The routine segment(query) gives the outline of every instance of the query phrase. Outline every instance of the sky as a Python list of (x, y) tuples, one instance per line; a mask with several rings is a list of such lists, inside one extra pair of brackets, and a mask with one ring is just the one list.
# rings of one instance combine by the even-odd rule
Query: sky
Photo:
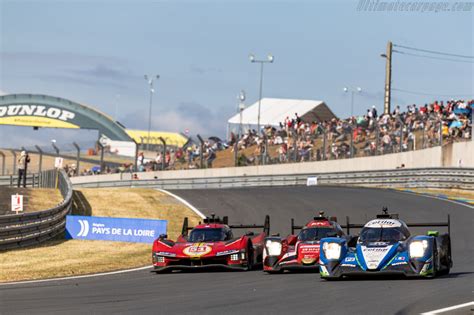
[[(161, 75), (156, 82), (153, 102), (152, 129), (180, 132), (188, 129), (191, 135), (198, 134), (225, 136), (227, 119), (236, 113), (238, 92), (245, 89), (247, 106), (259, 100), (259, 66), (248, 61), (249, 52), (264, 59), (269, 52), (276, 60), (264, 68), (263, 97), (323, 100), (340, 117), (350, 116), (350, 93), (344, 93), (343, 88), (362, 88), (362, 92), (355, 95), (355, 114), (362, 114), (374, 104), (382, 112), (386, 60), (379, 55), (385, 51), (388, 40), (398, 45), (470, 56), (474, 56), (473, 33), (474, 10), (457, 12), (387, 12), (357, 11), (359, 1), (340, 0), (318, 1), (224, 1), (147, 1), (143, 0), (49, 1), (0, 0), (0, 93), (33, 93), (57, 96), (92, 106), (114, 117), (129, 129), (147, 129), (149, 90), (143, 74)], [(393, 56), (392, 88), (411, 92), (393, 91), (392, 105), (422, 104), (438, 99), (473, 98), (473, 62), (458, 62), (425, 58), (398, 53)], [(0, 126), (0, 147), (16, 147), (48, 142), (53, 136), (67, 143), (79, 139), (86, 140), (93, 136), (87, 131), (44, 130), (34, 131), (28, 127)]]

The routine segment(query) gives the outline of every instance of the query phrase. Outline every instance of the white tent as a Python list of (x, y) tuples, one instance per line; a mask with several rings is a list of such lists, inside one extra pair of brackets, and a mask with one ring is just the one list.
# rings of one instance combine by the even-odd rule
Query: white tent
[[(336, 117), (326, 104), (322, 101), (312, 100), (282, 99), (272, 98), (261, 98), (260, 121), (260, 126), (270, 125), (276, 127), (288, 117), (291, 119), (295, 117), (295, 112), (299, 115), (303, 121), (308, 122), (329, 120)], [(242, 121), (243, 129), (255, 128), (258, 124), (258, 107), (259, 103), (258, 101), (253, 104), (242, 111)], [(228, 120), (228, 130), (234, 132), (238, 131), (240, 123), (240, 113), (238, 113)]]

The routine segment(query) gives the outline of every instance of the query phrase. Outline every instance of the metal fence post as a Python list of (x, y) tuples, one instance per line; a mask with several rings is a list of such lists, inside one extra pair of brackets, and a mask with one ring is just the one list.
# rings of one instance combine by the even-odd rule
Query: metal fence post
[(13, 149), (9, 151), (12, 153), (13, 159), (13, 166), (12, 175), (15, 175), (17, 171), (16, 168), (16, 163), (17, 161), (15, 149), (14, 151)]
[(1, 173), (3, 177), (5, 174), (5, 162), (6, 158), (4, 153), (1, 151), (0, 150), (0, 155), (2, 158), (2, 169)]
[(73, 144), (77, 151), (76, 160), (76, 174), (74, 175), (78, 176), (80, 171), (79, 167), (80, 165), (80, 149), (79, 145), (75, 142), (73, 142)]
[(237, 135), (236, 138), (234, 145), (234, 166), (238, 167), (238, 147), (239, 135)]
[(202, 169), (204, 164), (203, 157), (204, 141), (198, 133), (197, 137), (199, 140), (201, 144), (200, 149), (200, 168)]
[(440, 118), (439, 123), (439, 145), (442, 146), (443, 138), (443, 130), (442, 121)]
[(376, 133), (375, 138), (375, 151), (374, 155), (378, 155), (379, 149), (380, 130), (379, 126), (377, 124), (375, 128)]
[(354, 156), (354, 138), (353, 140), (354, 129), (352, 125), (349, 125), (350, 133), (350, 158), (353, 158)]
[(323, 129), (322, 127), (323, 133), (323, 160), (326, 160), (327, 158), (326, 154), (327, 142), (327, 132), (324, 127)]
[(266, 163), (268, 148), (268, 140), (266, 134), (263, 134), (263, 139), (264, 143), (263, 148), (264, 152), (262, 152), (262, 165), (265, 165)]
[(53, 141), (52, 143), (51, 143), (56, 153), (56, 156), (59, 156), (60, 155), (60, 151), (59, 149)]
[(100, 172), (101, 174), (105, 174), (104, 161), (104, 147), (99, 140), (98, 142), (97, 140), (97, 144), (100, 149)]
[(35, 147), (39, 155), (39, 162), (38, 167), (38, 171), (41, 175), (42, 169), (43, 153), (42, 149), (37, 145), (35, 145)]
[(165, 169), (166, 163), (165, 165), (166, 148), (166, 142), (163, 137), (159, 137), (159, 139), (162, 143), (163, 146), (162, 151), (162, 162), (161, 160), (162, 166), (161, 164), (162, 169), (160, 170), (164, 171)]
[(400, 118), (399, 116), (398, 118), (400, 125), (400, 137), (399, 152), (402, 153), (403, 151), (403, 135), (404, 123)]
[(139, 149), (139, 145), (133, 138), (133, 142), (134, 142), (136, 147), (135, 148), (135, 156), (133, 169), (135, 173), (136, 172), (138, 171), (138, 159)]

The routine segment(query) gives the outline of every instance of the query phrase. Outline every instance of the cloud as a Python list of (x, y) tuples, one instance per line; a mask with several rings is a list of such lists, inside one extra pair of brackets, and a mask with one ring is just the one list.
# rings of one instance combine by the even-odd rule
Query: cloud
[[(221, 137), (225, 128), (225, 123), (229, 116), (226, 112), (221, 110), (217, 111), (213, 111), (199, 103), (195, 102), (183, 102), (174, 107), (166, 109), (160, 108), (158, 113), (153, 114), (152, 119), (152, 130), (179, 132), (184, 132), (187, 128), (191, 135), (201, 134), (204, 137), (216, 135)], [(147, 129), (148, 125), (148, 115), (144, 112), (135, 112), (129, 114), (124, 122), (128, 129)]]
[[(55, 82), (79, 84), (92, 87), (96, 87), (99, 80), (92, 80), (89, 78), (77, 77), (69, 75), (61, 74), (55, 75), (35, 75), (36, 78), (43, 80)], [(118, 89), (126, 89), (128, 85), (115, 82), (108, 81), (102, 80), (99, 84), (104, 85), (111, 86)]]
[(121, 80), (121, 79), (133, 77), (133, 75), (130, 70), (126, 69), (124, 70), (114, 67), (102, 64), (95, 65), (96, 66), (86, 70), (72, 70), (72, 72), (83, 76), (108, 79)]
[(190, 70), (191, 73), (202, 75), (209, 73), (222, 73), (223, 71), (222, 69), (214, 67), (207, 67), (207, 68), (196, 66), (198, 65), (191, 65)]

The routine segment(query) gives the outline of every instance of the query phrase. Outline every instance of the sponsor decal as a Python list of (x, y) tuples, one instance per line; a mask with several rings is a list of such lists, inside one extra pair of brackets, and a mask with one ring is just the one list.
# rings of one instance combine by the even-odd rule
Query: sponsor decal
[(354, 264), (342, 264), (339, 266), (344, 267), (351, 267), (355, 268), (357, 266)]
[(17, 105), (10, 105), (0, 106), (0, 124), (7, 124), (25, 126), (53, 127), (70, 128), (79, 128), (75, 124), (71, 124), (69, 121), (74, 119), (76, 115), (75, 113), (60, 108), (49, 106), (26, 104), (21, 104)]
[(315, 263), (316, 259), (315, 257), (303, 257), (301, 260), (302, 263), (305, 264), (311, 264)]
[(362, 253), (368, 269), (377, 269), (383, 259), (393, 246), (394, 245), (389, 245), (391, 246), (383, 247), (371, 247), (361, 246)]
[(66, 218), (66, 239), (98, 240), (102, 240), (124, 242), (128, 242), (153, 243), (157, 236), (166, 232), (167, 221), (163, 220), (134, 219), (124, 218), (115, 218), (84, 216), (76, 216), (68, 215)]
[(401, 225), (400, 221), (392, 219), (376, 219), (368, 222), (365, 226), (366, 227), (382, 227), (386, 228), (393, 227), (400, 227)]
[(355, 262), (355, 257), (346, 257), (344, 261), (347, 262)]
[(310, 252), (311, 253), (315, 253), (319, 252), (319, 246), (301, 246), (300, 248), (300, 252), (302, 253), (306, 253)]
[(212, 251), (212, 247), (205, 243), (195, 243), (190, 246), (184, 248), (183, 253), (184, 254), (191, 257), (200, 257), (209, 253)]
[(393, 266), (401, 265), (405, 265), (408, 263), (406, 262), (398, 262), (390, 264)]

